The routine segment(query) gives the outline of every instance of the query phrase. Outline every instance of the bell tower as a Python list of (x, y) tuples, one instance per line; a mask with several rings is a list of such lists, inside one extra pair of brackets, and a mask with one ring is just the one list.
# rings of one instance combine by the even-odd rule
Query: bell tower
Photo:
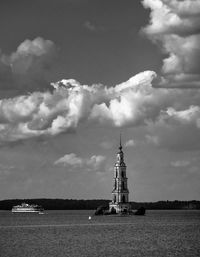
[(112, 200), (109, 204), (109, 211), (112, 213), (127, 213), (131, 211), (131, 205), (129, 202), (129, 196), (128, 183), (128, 179), (126, 175), (126, 165), (124, 161), (124, 154), (122, 150), (121, 137), (121, 133), (120, 135), (120, 141), (119, 150), (117, 154), (117, 160), (114, 167), (113, 189), (112, 192)]

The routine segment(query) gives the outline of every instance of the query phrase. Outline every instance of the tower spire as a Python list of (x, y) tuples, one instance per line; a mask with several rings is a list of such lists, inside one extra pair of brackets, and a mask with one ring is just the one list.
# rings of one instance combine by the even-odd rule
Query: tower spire
[(126, 165), (124, 163), (124, 156), (122, 148), (122, 142), (121, 133), (120, 131), (120, 136), (119, 149), (118, 147), (119, 150), (117, 154), (117, 162), (120, 164)]
[(121, 151), (122, 150), (121, 137), (121, 131), (120, 134), (120, 143), (119, 150)]

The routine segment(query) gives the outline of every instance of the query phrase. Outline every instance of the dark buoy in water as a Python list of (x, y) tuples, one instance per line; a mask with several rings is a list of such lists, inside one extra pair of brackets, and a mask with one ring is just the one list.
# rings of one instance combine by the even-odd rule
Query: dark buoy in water
[(140, 207), (134, 214), (135, 215), (145, 215), (145, 213), (146, 211), (144, 207)]

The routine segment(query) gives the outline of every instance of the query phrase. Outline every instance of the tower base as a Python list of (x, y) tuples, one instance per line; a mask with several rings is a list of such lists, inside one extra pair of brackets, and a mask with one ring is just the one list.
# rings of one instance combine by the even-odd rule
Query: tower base
[(129, 203), (118, 203), (110, 202), (109, 205), (109, 212), (114, 214), (115, 213), (119, 214), (122, 213), (126, 214), (127, 212), (127, 214), (131, 212), (131, 204)]

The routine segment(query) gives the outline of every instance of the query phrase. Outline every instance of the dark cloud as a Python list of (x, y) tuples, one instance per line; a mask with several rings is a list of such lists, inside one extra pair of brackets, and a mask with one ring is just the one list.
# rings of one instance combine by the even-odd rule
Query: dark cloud
[(48, 40), (39, 37), (32, 40), (26, 40), (20, 44), (15, 52), (9, 55), (0, 54), (0, 90), (19, 89), (24, 89), (24, 91), (32, 91), (41, 90), (49, 87), (49, 82), (48, 76), (50, 73), (56, 59), (57, 53), (57, 49), (55, 45), (52, 41)]
[(199, 106), (192, 106), (184, 110), (176, 111), (172, 108), (171, 108), (164, 112), (162, 112), (159, 118), (155, 123), (151, 123), (147, 128), (150, 134), (146, 136), (147, 142), (151, 143), (159, 147), (167, 149), (171, 151), (181, 152), (194, 151), (200, 151), (200, 110)]

